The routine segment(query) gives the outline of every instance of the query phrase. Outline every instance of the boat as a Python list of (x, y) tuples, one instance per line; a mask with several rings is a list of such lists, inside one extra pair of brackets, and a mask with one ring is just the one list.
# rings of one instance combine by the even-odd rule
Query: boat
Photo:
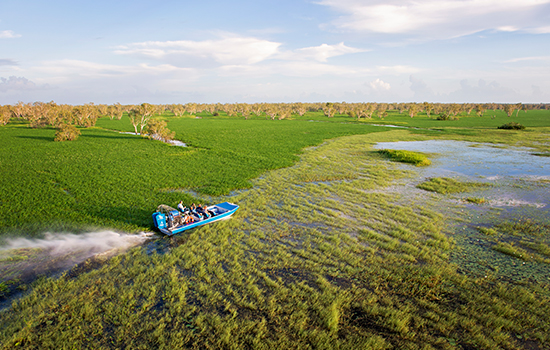
[[(238, 205), (228, 202), (217, 204), (206, 208), (210, 216), (211, 217), (202, 217), (198, 213), (190, 211), (183, 213), (167, 205), (162, 204), (158, 206), (157, 210), (152, 214), (154, 225), (161, 233), (170, 236), (193, 228), (214, 222), (231, 216), (239, 207)], [(184, 217), (188, 215), (194, 220), (186, 224), (184, 221)]]

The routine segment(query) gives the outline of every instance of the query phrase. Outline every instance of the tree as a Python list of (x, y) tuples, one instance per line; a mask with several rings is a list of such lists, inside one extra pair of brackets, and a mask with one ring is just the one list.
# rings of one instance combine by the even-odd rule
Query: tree
[(3, 105), (5, 106), (0, 106), (0, 125), (6, 125), (9, 121), (12, 115), (12, 112), (9, 105)]
[(476, 110), (476, 114), (480, 117), (482, 117), (486, 109), (484, 105), (482, 104), (477, 104), (475, 108)]
[(302, 116), (307, 112), (307, 108), (305, 104), (301, 103), (295, 103), (293, 106), (293, 111), (294, 113), (300, 115), (298, 116)]
[(115, 119), (120, 120), (122, 117), (124, 113), (124, 109), (123, 106), (119, 103), (118, 103), (108, 106), (107, 111), (107, 115), (109, 115), (110, 119), (117, 118)]
[(140, 112), (137, 106), (135, 107), (137, 108), (133, 108), (128, 111), (128, 116), (134, 128), (136, 136), (138, 134), (138, 130), (137, 129), (139, 125), (141, 117)]
[(143, 130), (147, 125), (149, 121), (152, 117), (154, 114), (158, 112), (158, 110), (157, 106), (147, 103), (143, 103), (137, 108), (138, 112), (140, 131), (140, 136), (143, 132)]
[(434, 109), (434, 105), (428, 102), (424, 102), (423, 105), (423, 107), (426, 113), (428, 118), (430, 117), (430, 114), (433, 109)]
[(73, 109), (73, 113), (78, 125), (84, 127), (90, 127), (94, 126), (99, 116), (98, 110), (93, 103), (88, 103), (88, 104), (77, 106)]
[(62, 123), (58, 128), (54, 141), (62, 142), (63, 141), (71, 141), (76, 140), (81, 133), (76, 127), (76, 126), (70, 124)]
[(322, 108), (323, 111), (325, 115), (326, 116), (330, 118), (331, 117), (333, 117), (335, 112), (334, 105), (333, 103), (327, 102)]
[(415, 103), (411, 103), (409, 106), (408, 111), (409, 116), (412, 118), (417, 114), (419, 110), (419, 106)]
[(511, 117), (516, 108), (516, 105), (512, 104), (507, 104), (502, 107), (504, 107), (504, 111), (506, 112), (508, 117)]
[(388, 113), (387, 111), (388, 109), (388, 105), (384, 103), (382, 103), (378, 105), (378, 113), (377, 113), (379, 118), (382, 119), (386, 117)]
[(158, 140), (165, 142), (172, 140), (175, 136), (175, 132), (170, 131), (167, 127), (167, 122), (162, 120), (156, 119), (152, 119), (147, 126), (148, 134), (149, 132), (149, 139), (153, 139)]

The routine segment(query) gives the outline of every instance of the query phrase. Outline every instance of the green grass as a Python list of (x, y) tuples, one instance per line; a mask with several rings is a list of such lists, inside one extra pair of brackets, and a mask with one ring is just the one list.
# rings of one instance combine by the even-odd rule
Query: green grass
[[(232, 219), (196, 229), (186, 234), (157, 240), (170, 248), (166, 254), (152, 253), (144, 246), (105, 261), (96, 269), (72, 271), (58, 278), (40, 279), (25, 296), (0, 313), (0, 348), (159, 348), (295, 349), (314, 348), (384, 349), (521, 348), (544, 348), (549, 341), (550, 288), (547, 283), (513, 284), (492, 278), (478, 278), (463, 273), (449, 258), (458, 248), (449, 224), (454, 212), (442, 209), (441, 202), (390, 189), (401, 179), (415, 179), (414, 169), (402, 170), (371, 148), (376, 142), (427, 139), (428, 135), (401, 130), (373, 133), (377, 129), (336, 116), (331, 122), (307, 122), (308, 118), (327, 121), (315, 113), (291, 121), (247, 120), (211, 117), (170, 119), (168, 127), (192, 148), (178, 148), (134, 136), (117, 134), (100, 128), (85, 129), (77, 142), (53, 143), (54, 129), (31, 129), (15, 124), (0, 128), (1, 176), (1, 218), (4, 232), (33, 228), (38, 232), (55, 220), (60, 227), (95, 225), (135, 230), (150, 227), (150, 215), (159, 202), (174, 203), (180, 199), (194, 200), (187, 188), (214, 195), (245, 187), (250, 189), (226, 197), (242, 206)], [(498, 249), (489, 249), (512, 260), (527, 251), (529, 264), (542, 263), (548, 252), (546, 224), (526, 220), (487, 228), (496, 234), (483, 234)], [(513, 134), (504, 143), (534, 144), (548, 136), (544, 129), (518, 136)], [(452, 129), (437, 136), (470, 139), (490, 137), (478, 130), (456, 131)], [(99, 127), (127, 130), (124, 118), (120, 121), (100, 120)], [(231, 176), (229, 184), (215, 180), (220, 175)], [(407, 124), (410, 117), (389, 116)]]
[[(11, 124), (0, 128), (1, 146), (0, 190), (4, 194), (0, 200), (0, 233), (17, 231), (31, 233), (48, 229), (57, 230), (88, 229), (92, 227), (108, 227), (131, 231), (150, 229), (152, 224), (150, 215), (160, 203), (173, 204), (181, 200), (188, 202), (197, 201), (186, 189), (210, 195), (226, 194), (233, 190), (251, 187), (250, 179), (258, 177), (267, 170), (290, 166), (296, 162), (301, 149), (321, 143), (325, 139), (352, 134), (379, 131), (383, 129), (361, 125), (317, 123), (302, 121), (281, 121), (178, 118), (171, 121), (168, 128), (177, 132), (177, 137), (191, 146), (187, 148), (171, 146), (137, 136), (118, 133), (97, 128), (83, 129), (79, 140), (70, 142), (54, 142), (55, 129), (30, 129), (24, 124)], [(97, 123), (106, 128), (128, 130), (132, 128), (126, 117), (119, 121), (104, 118)]]
[(385, 149), (380, 151), (380, 153), (387, 156), (394, 161), (412, 164), (416, 166), (428, 166), (432, 163), (427, 157), (427, 156), (421, 153), (417, 152), (402, 150), (397, 150)]
[[(443, 194), (458, 193), (470, 191), (475, 189), (490, 186), (487, 184), (481, 183), (467, 182), (463, 182), (450, 178), (431, 178), (428, 180), (416, 186), (419, 188), (428, 191), (435, 192)], [(479, 202), (478, 198), (472, 200)]]

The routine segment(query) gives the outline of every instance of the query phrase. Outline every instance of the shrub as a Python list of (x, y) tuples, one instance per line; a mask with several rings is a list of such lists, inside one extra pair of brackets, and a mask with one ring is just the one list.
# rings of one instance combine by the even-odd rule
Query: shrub
[(154, 119), (149, 122), (148, 126), (149, 138), (152, 139), (159, 140), (165, 142), (170, 140), (175, 137), (175, 132), (170, 131), (167, 127), (167, 123), (162, 120)]
[(424, 154), (415, 152), (402, 150), (397, 150), (385, 149), (379, 151), (380, 153), (390, 157), (391, 160), (396, 161), (413, 164), (417, 166), (427, 166), (431, 164), (431, 161)]
[(438, 120), (451, 120), (449, 121), (459, 120), (459, 118), (449, 114), (441, 114), (435, 119)]
[(504, 124), (498, 127), (498, 129), (519, 130), (523, 130), (526, 127), (516, 122), (509, 122), (511, 123)]
[(76, 140), (81, 133), (76, 127), (76, 126), (68, 124), (61, 124), (58, 128), (54, 141), (71, 141)]

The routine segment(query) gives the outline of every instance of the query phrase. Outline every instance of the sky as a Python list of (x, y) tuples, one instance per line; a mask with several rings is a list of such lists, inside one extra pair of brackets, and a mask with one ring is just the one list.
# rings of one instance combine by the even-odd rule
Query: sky
[(173, 1), (1, 0), (0, 5), (0, 104), (41, 101), (72, 104), (105, 103), (133, 104), (146, 102), (157, 104), (183, 103), (290, 102), (448, 102), (550, 103), (550, 0), (299, 0)]

